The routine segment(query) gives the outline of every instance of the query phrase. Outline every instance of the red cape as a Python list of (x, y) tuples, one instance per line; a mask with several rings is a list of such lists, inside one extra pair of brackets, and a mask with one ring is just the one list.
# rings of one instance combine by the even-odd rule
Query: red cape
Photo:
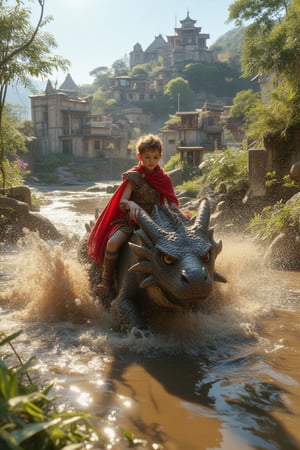
[[(126, 213), (120, 209), (119, 204), (123, 193), (128, 183), (128, 179), (123, 179), (123, 181), (101, 213), (92, 229), (88, 239), (87, 250), (89, 258), (99, 264), (103, 263), (104, 254), (108, 238), (113, 231), (118, 225), (113, 224), (115, 221), (121, 219)], [(152, 173), (147, 172), (141, 164), (140, 164), (129, 170), (133, 171), (137, 171), (143, 174), (145, 178), (156, 190), (160, 192), (160, 203), (162, 204), (165, 198), (178, 205), (178, 200), (175, 194), (171, 180), (168, 174), (162, 170), (159, 165)]]

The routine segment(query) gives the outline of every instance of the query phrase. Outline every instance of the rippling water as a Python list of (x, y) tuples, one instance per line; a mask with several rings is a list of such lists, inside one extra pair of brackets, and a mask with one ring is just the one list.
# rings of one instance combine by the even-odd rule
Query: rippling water
[(40, 210), (64, 233), (69, 233), (69, 238), (62, 246), (41, 241), (35, 234), (27, 234), (17, 248), (7, 247), (0, 255), (0, 305), (1, 329), (9, 334), (20, 329), (25, 330), (15, 343), (24, 360), (35, 355), (35, 364), (45, 382), (54, 384), (54, 392), (63, 396), (61, 401), (69, 406), (88, 411), (100, 417), (102, 431), (108, 436), (112, 449), (126, 448), (120, 439), (119, 427), (130, 430), (137, 437), (148, 439), (148, 449), (187, 450), (278, 449), (287, 450), (300, 449), (300, 323), (300, 292), (299, 273), (266, 271), (263, 267), (261, 256), (251, 243), (241, 237), (215, 236), (222, 239), (224, 249), (217, 261), (217, 269), (228, 277), (229, 283), (219, 288), (224, 305), (214, 314), (183, 314), (170, 323), (164, 317), (157, 327), (157, 333), (148, 339), (138, 339), (112, 331), (112, 318), (92, 297), (84, 268), (77, 261), (74, 245), (85, 232), (84, 223), (92, 219), (95, 206), (103, 207), (107, 200), (107, 195), (66, 189), (43, 193), (49, 202)]

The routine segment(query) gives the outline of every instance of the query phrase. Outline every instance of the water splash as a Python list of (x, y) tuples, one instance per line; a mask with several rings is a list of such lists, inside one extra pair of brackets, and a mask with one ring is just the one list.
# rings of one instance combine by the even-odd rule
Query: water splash
[(77, 260), (71, 249), (68, 255), (60, 245), (51, 245), (40, 239), (37, 233), (25, 232), (25, 236), (18, 243), (19, 251), (15, 258), (15, 275), (8, 288), (0, 294), (0, 303), (18, 308), (24, 320), (28, 319), (34, 321), (39, 320), (43, 321), (51, 319), (60, 320), (64, 319), (91, 320), (100, 320), (103, 311), (100, 304), (93, 299), (90, 289), (86, 270)]
[(234, 239), (225, 238), (223, 251), (217, 260), (217, 270), (226, 275), (229, 284), (217, 283), (214, 302), (218, 307), (206, 314), (202, 312), (194, 313), (190, 312), (178, 313), (163, 310), (156, 318), (153, 328), (153, 336), (147, 339), (137, 339), (133, 336), (110, 331), (114, 319), (93, 296), (89, 283), (87, 268), (78, 262), (75, 248), (64, 248), (60, 245), (50, 245), (39, 238), (37, 233), (27, 232), (19, 244), (19, 251), (15, 258), (15, 274), (10, 286), (0, 294), (0, 302), (17, 309), (20, 320), (33, 321), (68, 321), (91, 324), (91, 328), (82, 330), (78, 342), (100, 352), (108, 345), (143, 353), (147, 351), (167, 351), (171, 353), (197, 353), (201, 350), (217, 348), (221, 345), (231, 345), (243, 339), (256, 339), (258, 328), (259, 318), (269, 313), (274, 305), (274, 297), (266, 282), (267, 274), (260, 266), (261, 257), (252, 243)]

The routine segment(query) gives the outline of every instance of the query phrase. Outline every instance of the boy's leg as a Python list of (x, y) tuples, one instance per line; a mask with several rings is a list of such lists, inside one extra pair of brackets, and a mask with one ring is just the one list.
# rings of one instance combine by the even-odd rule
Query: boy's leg
[(103, 263), (102, 280), (98, 287), (103, 288), (107, 290), (112, 290), (114, 286), (114, 279), (115, 271), (117, 264), (119, 253), (119, 249), (124, 242), (129, 239), (129, 234), (125, 233), (119, 229), (109, 238), (106, 249)]
[(112, 252), (107, 249), (106, 249), (104, 257), (102, 276), (102, 282), (97, 286), (109, 290), (113, 288), (114, 280), (114, 275), (117, 262), (119, 253), (120, 252), (116, 251)]

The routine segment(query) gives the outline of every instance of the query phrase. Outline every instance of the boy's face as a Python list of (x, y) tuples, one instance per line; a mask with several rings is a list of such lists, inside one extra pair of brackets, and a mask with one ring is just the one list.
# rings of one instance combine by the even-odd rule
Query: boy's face
[(161, 158), (161, 154), (159, 150), (155, 149), (144, 149), (142, 154), (138, 153), (137, 156), (139, 160), (147, 171), (152, 172), (156, 167), (158, 165)]

